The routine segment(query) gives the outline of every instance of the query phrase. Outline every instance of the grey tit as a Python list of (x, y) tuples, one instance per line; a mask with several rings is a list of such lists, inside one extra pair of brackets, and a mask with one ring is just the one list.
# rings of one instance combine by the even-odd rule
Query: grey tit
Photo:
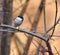
[(17, 27), (21, 25), (23, 21), (23, 17), (21, 16), (17, 16), (14, 21), (14, 26)]

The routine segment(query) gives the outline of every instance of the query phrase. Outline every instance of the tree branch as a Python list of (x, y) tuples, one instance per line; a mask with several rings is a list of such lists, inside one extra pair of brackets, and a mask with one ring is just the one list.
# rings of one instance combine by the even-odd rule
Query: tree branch
[(31, 35), (41, 39), (45, 41), (47, 41), (47, 38), (44, 37), (37, 34), (33, 32), (28, 31), (20, 28), (21, 29), (18, 29), (15, 27), (7, 25), (1, 24), (0, 23), (0, 27), (4, 27), (9, 28), (16, 30), (20, 32), (23, 32)]

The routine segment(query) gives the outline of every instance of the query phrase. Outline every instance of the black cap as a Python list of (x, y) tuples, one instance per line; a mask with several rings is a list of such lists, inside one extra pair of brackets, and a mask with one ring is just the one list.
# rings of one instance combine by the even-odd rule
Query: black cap
[(17, 16), (19, 17), (23, 19), (23, 16)]

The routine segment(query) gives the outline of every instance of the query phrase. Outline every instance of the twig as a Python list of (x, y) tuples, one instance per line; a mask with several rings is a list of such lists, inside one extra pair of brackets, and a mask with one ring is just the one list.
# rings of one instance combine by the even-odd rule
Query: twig
[(55, 46), (54, 45), (55, 50), (56, 50), (58, 55), (60, 55)]
[(60, 20), (60, 16), (59, 18), (54, 25), (53, 25), (46, 31), (47, 33), (55, 27), (53, 26), (56, 26)]
[(55, 25), (56, 27), (55, 23), (56, 25), (57, 15), (57, 0), (55, 0), (56, 10), (55, 19), (54, 26), (51, 36), (50, 35), (49, 39), (53, 36), (55, 29)]

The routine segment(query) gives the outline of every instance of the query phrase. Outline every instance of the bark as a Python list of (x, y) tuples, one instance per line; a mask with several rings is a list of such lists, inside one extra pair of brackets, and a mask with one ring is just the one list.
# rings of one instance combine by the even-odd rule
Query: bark
[[(12, 1), (14, 0), (5, 0), (1, 1), (3, 2), (3, 13), (4, 11), (3, 18), (3, 23), (8, 25), (12, 25)], [(10, 55), (10, 43), (12, 34), (11, 33), (3, 32), (3, 34), (1, 44), (1, 55)], [(4, 28), (2, 29), (6, 29), (8, 28)]]

